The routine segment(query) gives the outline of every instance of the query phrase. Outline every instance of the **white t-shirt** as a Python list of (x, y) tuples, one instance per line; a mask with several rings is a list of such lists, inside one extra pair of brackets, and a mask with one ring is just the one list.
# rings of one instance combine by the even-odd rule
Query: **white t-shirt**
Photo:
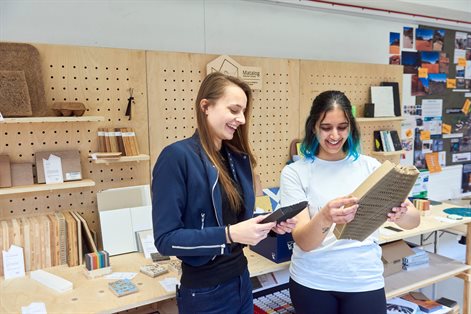
[[(291, 261), (290, 272), (291, 276), (297, 283), (310, 288), (327, 291), (358, 292), (376, 290), (384, 287), (383, 266), (381, 259), (381, 249), (378, 244), (379, 231), (375, 232), (362, 242), (355, 240), (337, 240), (333, 234), (334, 224), (320, 246), (312, 251), (307, 252), (302, 250), (295, 243)], [(350, 157), (337, 161), (328, 161), (317, 158), (313, 161), (304, 158), (284, 167), (281, 175), (280, 190), (281, 205), (285, 206), (307, 200), (311, 218), (328, 202), (340, 196), (348, 196), (381, 164), (375, 159), (361, 154), (357, 160)]]

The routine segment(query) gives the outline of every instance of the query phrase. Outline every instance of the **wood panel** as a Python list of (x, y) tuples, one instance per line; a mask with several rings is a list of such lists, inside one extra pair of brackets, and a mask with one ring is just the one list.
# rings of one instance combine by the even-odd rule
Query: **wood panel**
[[(133, 127), (136, 131), (141, 153), (148, 154), (147, 102), (145, 52), (131, 50), (52, 45), (33, 45), (39, 49), (42, 71), (48, 106), (57, 101), (76, 101), (84, 103), (87, 108), (85, 116), (104, 116), (104, 121), (97, 119), (89, 121), (42, 123), (10, 123), (0, 125), (2, 137), (0, 144), (0, 154), (9, 154), (12, 162), (34, 162), (35, 151), (76, 149), (80, 151), (83, 177), (95, 181), (97, 186), (70, 190), (58, 190), (24, 194), (10, 195), (0, 198), (0, 218), (3, 219), (68, 209), (78, 210), (85, 218), (92, 229), (100, 236), (100, 229), (96, 201), (96, 192), (105, 189), (124, 186), (147, 184), (150, 182), (148, 160), (137, 163), (97, 164), (88, 161), (88, 154), (98, 150), (97, 127)], [(125, 116), (130, 87), (134, 89), (135, 103), (131, 121)]]
[[(247, 66), (257, 66), (262, 68), (263, 78), (263, 89), (254, 91), (254, 106), (250, 128), (252, 147), (258, 162), (257, 172), (260, 176), (264, 187), (278, 186), (280, 171), (289, 159), (289, 142), (298, 136), (296, 121), (298, 121), (298, 102), (299, 62), (294, 60), (230, 56), (242, 65)], [(192, 135), (196, 128), (196, 122), (194, 110), (196, 97), (200, 84), (206, 73), (206, 64), (219, 56), (199, 54), (147, 52), (147, 67), (149, 90), (149, 130), (151, 159), (154, 163), (162, 149), (169, 144)]]
[[(0, 218), (9, 218), (67, 209), (77, 210), (84, 215), (93, 230), (100, 234), (95, 193), (100, 190), (124, 186), (149, 184), (151, 168), (164, 146), (190, 136), (195, 132), (194, 101), (200, 84), (206, 73), (206, 64), (219, 56), (202, 54), (161, 52), (51, 45), (35, 45), (40, 52), (47, 103), (51, 104), (56, 101), (82, 101), (87, 107), (86, 116), (104, 116), (104, 121), (99, 120), (49, 123), (10, 123), (1, 125), (2, 139), (0, 143), (0, 154), (9, 154), (12, 162), (33, 162), (35, 151), (46, 150), (79, 149), (81, 155), (83, 177), (96, 181), (96, 187), (86, 187), (74, 190), (62, 190), (4, 196), (0, 198)], [(303, 136), (303, 126), (313, 98), (321, 92), (330, 89), (343, 90), (356, 106), (359, 117), (363, 112), (363, 104), (369, 101), (369, 87), (384, 81), (396, 81), (402, 84), (402, 66), (396, 66), (235, 56), (231, 56), (242, 65), (261, 67), (263, 75), (263, 88), (254, 92), (254, 106), (251, 123), (251, 142), (258, 161), (257, 171), (260, 175), (263, 187), (279, 186), (279, 174), (289, 158), (289, 145), (292, 140)], [(141, 153), (152, 155), (150, 161), (113, 163), (92, 163), (87, 158), (88, 154), (98, 150), (97, 127), (132, 127), (136, 129)], [(372, 131), (379, 128), (398, 129), (401, 122), (380, 120), (376, 122), (361, 123), (360, 128), (363, 134), (363, 152), (369, 154), (372, 147)], [(135, 102), (131, 121), (125, 116), (130, 87), (134, 89)], [(392, 161), (398, 161), (397, 155)]]

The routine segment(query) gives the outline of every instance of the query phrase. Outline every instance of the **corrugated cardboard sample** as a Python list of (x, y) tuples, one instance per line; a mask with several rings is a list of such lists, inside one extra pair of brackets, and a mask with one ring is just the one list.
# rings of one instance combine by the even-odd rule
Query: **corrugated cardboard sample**
[(34, 184), (33, 173), (33, 164), (31, 163), (12, 163), (11, 166), (11, 170), (12, 186), (21, 186), (30, 185)]
[(37, 183), (46, 183), (43, 161), (43, 159), (49, 159), (50, 154), (60, 157), (61, 161), (63, 176), (64, 181), (82, 180), (80, 154), (78, 150), (67, 150), (65, 151), (53, 151), (35, 152), (35, 158), (37, 173)]
[(338, 239), (352, 239), (362, 241), (382, 225), (388, 219), (387, 215), (393, 207), (399, 207), (402, 202), (406, 199), (414, 184), (420, 172), (413, 166), (404, 166), (396, 165), (388, 161), (386, 161), (375, 171), (351, 194), (359, 199), (359, 207), (354, 219), (349, 224), (337, 224), (333, 232)]
[(402, 262), (402, 258), (414, 254), (414, 253), (411, 249), (402, 239), (398, 241), (392, 242), (381, 245), (382, 251), (382, 259), (384, 267), (384, 271), (383, 276), (385, 277), (390, 275), (401, 271), (403, 263)]
[(0, 188), (5, 187), (11, 187), (11, 174), (10, 159), (8, 155), (0, 155)]

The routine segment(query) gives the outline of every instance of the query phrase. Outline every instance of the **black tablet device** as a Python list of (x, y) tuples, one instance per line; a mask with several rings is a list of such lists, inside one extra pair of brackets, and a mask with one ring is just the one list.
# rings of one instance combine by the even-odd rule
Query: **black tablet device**
[(295, 216), (299, 213), (305, 208), (306, 208), (308, 204), (307, 200), (299, 203), (284, 207), (278, 209), (261, 221), (261, 223), (264, 223), (275, 222), (279, 223)]

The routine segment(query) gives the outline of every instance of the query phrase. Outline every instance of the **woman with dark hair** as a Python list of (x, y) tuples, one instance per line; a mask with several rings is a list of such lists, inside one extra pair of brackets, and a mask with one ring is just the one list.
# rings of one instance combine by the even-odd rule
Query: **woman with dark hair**
[[(305, 127), (305, 137), (301, 145), (301, 151), (304, 157), (284, 168), (281, 175), (280, 190), (281, 204), (284, 206), (302, 201), (308, 201), (308, 207), (296, 216), (298, 222), (292, 232), (295, 242), (290, 269), (290, 294), (296, 313), (345, 314), (357, 313), (368, 314), (386, 314), (386, 307), (381, 250), (378, 244), (379, 231), (377, 231), (363, 241), (351, 240), (336, 240), (332, 230), (337, 222), (343, 224), (353, 220), (358, 206), (358, 199), (349, 195), (381, 164), (375, 159), (359, 153), (360, 134), (351, 110), (350, 100), (340, 91), (327, 91), (318, 95), (313, 102)], [(400, 207), (392, 208), (388, 219), (403, 228), (408, 229), (416, 227), (420, 221), (420, 215), (409, 200), (405, 200)]]
[(253, 313), (252, 289), (247, 266), (247, 260), (243, 252), (243, 246), (256, 244), (267, 236), (270, 229), (281, 234), (291, 231), (297, 220), (292, 219), (277, 225), (273, 223), (259, 223), (265, 216), (253, 217), (255, 195), (254, 191), (253, 170), (255, 159), (249, 146), (248, 135), (249, 120), (252, 107), (252, 91), (246, 83), (236, 78), (219, 73), (211, 73), (201, 83), (195, 105), (197, 130), (192, 137), (169, 145), (160, 154), (153, 171), (152, 191), (153, 225), (155, 246), (162, 255), (174, 255), (182, 260), (182, 269), (181, 284), (176, 293), (179, 313)]

